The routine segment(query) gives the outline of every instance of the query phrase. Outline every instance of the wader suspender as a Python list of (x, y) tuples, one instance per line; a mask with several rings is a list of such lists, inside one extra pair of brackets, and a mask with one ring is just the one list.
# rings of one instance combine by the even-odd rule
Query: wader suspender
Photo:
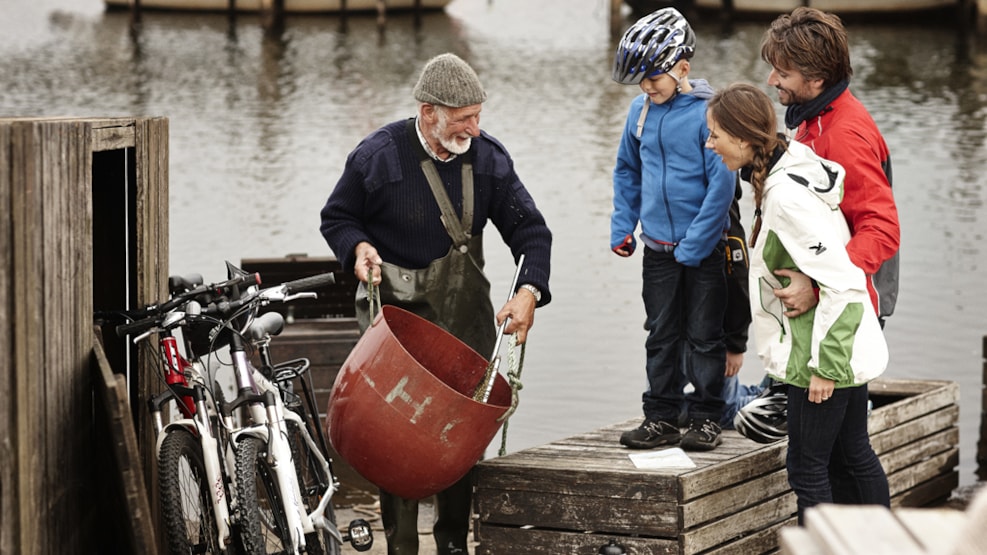
[(442, 213), (441, 220), (453, 243), (461, 252), (465, 252), (472, 228), (474, 201), (473, 171), (468, 152), (463, 155), (462, 176), (463, 216), (461, 221), (456, 216), (455, 210), (438, 174), (435, 164), (422, 147), (415, 127), (417, 119), (409, 118), (407, 126), (412, 144), (417, 146), (421, 167)]
[[(412, 144), (417, 147), (422, 170), (426, 177), (442, 213), (441, 220), (456, 247), (463, 253), (468, 252), (469, 231), (472, 227), (474, 200), (473, 174), (469, 151), (463, 155), (462, 175), (463, 201), (463, 217), (461, 222), (455, 215), (455, 210), (444, 188), (434, 163), (422, 146), (415, 128), (416, 122), (415, 118), (409, 118), (407, 128)], [(521, 387), (520, 377), (524, 354), (524, 344), (520, 350), (520, 359), (516, 358), (516, 333), (511, 336), (510, 347), (508, 379), (512, 390), (512, 400), (510, 408), (498, 420), (503, 421), (502, 430), (502, 442), (499, 451), (500, 456), (505, 456), (508, 419), (515, 411), (518, 403), (518, 392)]]

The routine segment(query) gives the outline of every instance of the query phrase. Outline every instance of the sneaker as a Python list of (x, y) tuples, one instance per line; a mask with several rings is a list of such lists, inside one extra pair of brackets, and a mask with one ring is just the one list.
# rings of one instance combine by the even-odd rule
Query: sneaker
[(679, 428), (670, 422), (659, 420), (646, 420), (639, 427), (622, 433), (620, 439), (620, 444), (633, 449), (650, 449), (662, 445), (679, 443), (681, 436)]
[(721, 443), (721, 427), (716, 423), (708, 419), (692, 419), (688, 430), (682, 439), (681, 444), (683, 449), (699, 451), (705, 451), (712, 450)]

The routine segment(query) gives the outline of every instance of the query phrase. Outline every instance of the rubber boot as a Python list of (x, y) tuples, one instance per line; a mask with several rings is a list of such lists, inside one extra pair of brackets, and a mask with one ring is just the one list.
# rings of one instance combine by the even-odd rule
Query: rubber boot
[(436, 494), (436, 521), (433, 529), (438, 555), (466, 555), (468, 533), (471, 513), (472, 479), (471, 472), (448, 488)]
[(380, 501), (381, 517), (385, 535), (388, 555), (417, 555), (419, 549), (418, 526), (418, 501), (405, 499), (380, 489)]

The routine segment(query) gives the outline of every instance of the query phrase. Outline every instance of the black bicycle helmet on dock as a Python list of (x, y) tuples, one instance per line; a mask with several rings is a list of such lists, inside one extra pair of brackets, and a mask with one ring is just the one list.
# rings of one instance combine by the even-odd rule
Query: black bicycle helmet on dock
[(749, 403), (740, 408), (734, 418), (734, 426), (737, 431), (747, 438), (757, 442), (767, 444), (787, 438), (787, 385), (780, 382), (774, 382), (757, 397)]
[(623, 84), (639, 84), (645, 79), (667, 72), (681, 59), (689, 59), (695, 54), (696, 36), (684, 16), (674, 8), (669, 7), (658, 10), (634, 23), (625, 33), (617, 46), (612, 77), (614, 81)]

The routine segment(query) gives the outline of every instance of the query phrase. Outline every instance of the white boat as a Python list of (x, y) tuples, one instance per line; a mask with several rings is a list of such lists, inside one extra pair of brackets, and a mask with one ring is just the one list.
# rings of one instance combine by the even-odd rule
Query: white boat
[[(775, 14), (788, 13), (800, 6), (809, 6), (840, 15), (870, 15), (912, 13), (949, 9), (957, 7), (962, 0), (734, 0), (730, 1), (718, 0), (692, 0), (695, 8), (706, 11), (721, 11), (731, 4), (734, 13), (743, 14)], [(655, 0), (624, 0), (636, 13), (647, 13), (665, 6), (677, 4), (674, 2)]]
[[(811, 0), (807, 1), (803, 0), (733, 0), (733, 8), (736, 12), (759, 13), (781, 13), (790, 12), (797, 7), (805, 5), (817, 8), (823, 11), (839, 14), (865, 13), (872, 14), (935, 10), (948, 8), (956, 6), (958, 0)], [(723, 0), (695, 0), (696, 7), (704, 9), (721, 9), (724, 5)]]
[[(452, 0), (284, 0), (284, 13), (333, 13), (342, 11), (351, 12), (377, 11), (380, 5), (387, 11), (405, 11), (419, 8), (423, 10), (441, 10)], [(198, 11), (213, 12), (228, 11), (231, 0), (140, 0), (140, 10)], [(273, 0), (234, 0), (237, 12), (257, 12), (273, 4)], [(131, 8), (132, 0), (104, 0), (107, 8), (114, 9)]]

